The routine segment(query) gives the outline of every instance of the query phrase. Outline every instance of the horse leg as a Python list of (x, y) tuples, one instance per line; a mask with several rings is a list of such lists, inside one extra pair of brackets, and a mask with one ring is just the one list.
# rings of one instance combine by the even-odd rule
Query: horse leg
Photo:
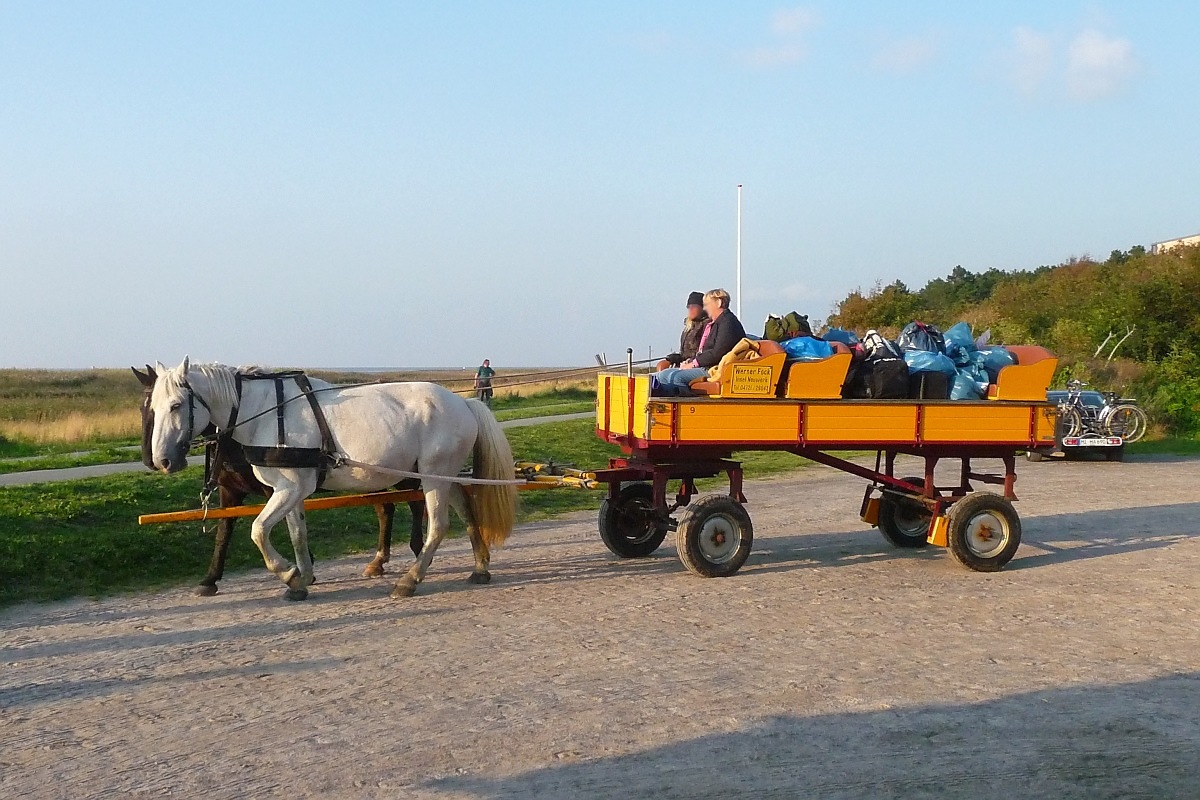
[(308, 544), (305, 514), (302, 503), (287, 512), (286, 519), (295, 554), (297, 567), (282, 578), (289, 587), (284, 596), (288, 600), (295, 601), (307, 599), (308, 587), (314, 583), (313, 564)]
[(424, 544), (424, 529), (425, 505), (423, 501), (411, 501), (408, 503), (412, 518), (412, 523), (410, 533), (410, 547), (415, 557), (419, 557)]
[(490, 582), (491, 576), (489, 571), (490, 555), (489, 548), (480, 535), (477, 529), (475, 520), (463, 489), (458, 485), (453, 485), (449, 491), (449, 502), (455, 511), (465, 523), (475, 559), (475, 568), (468, 578), (468, 582), (476, 584), (485, 584)]
[(383, 565), (390, 561), (390, 550), (393, 528), (395, 504), (388, 503), (374, 506), (379, 524), (379, 535), (376, 555), (363, 570), (363, 577), (381, 577), (385, 572)]
[[(235, 518), (225, 518), (218, 523), (213, 555), (207, 573), (195, 590), (196, 596), (215, 596), (218, 592), (217, 582), (223, 577), (223, 571), (235, 524)], [(244, 502), (246, 494), (220, 487), (220, 502), (222, 508), (241, 506)]]
[(408, 597), (414, 594), (417, 586), (424, 578), (435, 553), (448, 529), (449, 511), (445, 495), (448, 489), (439, 484), (436, 488), (425, 487), (425, 506), (428, 513), (429, 525), (420, 554), (414, 564), (396, 583), (391, 593), (392, 598)]
[[(263, 557), (266, 568), (290, 585), (301, 571), (294, 567), (275, 549), (270, 540), (270, 532), (278, 522), (286, 518), (291, 511), (301, 506), (305, 494), (297, 489), (290, 487), (275, 490), (253, 523), (251, 537)], [(305, 554), (307, 555), (307, 544), (305, 540)], [(311, 561), (309, 567), (311, 575)]]

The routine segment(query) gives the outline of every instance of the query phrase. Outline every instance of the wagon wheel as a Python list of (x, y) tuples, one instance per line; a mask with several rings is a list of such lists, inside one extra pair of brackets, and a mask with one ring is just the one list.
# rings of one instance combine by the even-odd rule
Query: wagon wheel
[(999, 495), (985, 492), (976, 492), (968, 495), (952, 505), (948, 514), (948, 545), (954, 557), (965, 566), (975, 571), (992, 572), (1002, 569), (1011, 559), (1020, 545), (1021, 525), (1019, 517), (1011, 502)]
[(703, 498), (689, 506), (680, 521), (676, 533), (676, 541), (681, 561), (688, 570), (703, 577), (724, 577), (736, 573), (744, 563), (751, 550), (753, 537), (753, 526), (749, 515), (741, 505), (724, 495), (711, 495)]
[[(919, 502), (890, 491), (884, 491), (880, 499), (878, 523), (880, 531), (888, 542), (899, 548), (917, 548), (926, 546), (929, 527), (932, 517), (932, 512)], [(907, 483), (924, 486), (924, 478), (908, 477), (901, 479)]]
[(614, 502), (606, 498), (601, 505), (598, 521), (601, 538), (610, 551), (623, 558), (635, 558), (649, 556), (663, 543), (668, 531), (666, 522), (657, 517), (654, 509), (652, 486), (646, 483), (631, 483), (620, 490)]

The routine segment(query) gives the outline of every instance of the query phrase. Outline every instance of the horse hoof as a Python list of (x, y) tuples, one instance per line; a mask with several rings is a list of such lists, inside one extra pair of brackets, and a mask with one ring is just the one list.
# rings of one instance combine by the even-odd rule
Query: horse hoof
[(194, 593), (196, 596), (205, 597), (215, 596), (218, 592), (218, 587), (214, 584), (211, 585), (207, 584), (200, 584), (195, 588)]
[(382, 565), (372, 562), (365, 567), (362, 573), (364, 577), (373, 578), (382, 577), (385, 573), (384, 567)]
[(302, 573), (294, 569), (288, 572), (285, 583), (291, 590), (301, 591), (316, 583), (315, 575), (311, 575), (306, 578)]
[(488, 584), (491, 580), (490, 572), (486, 571), (482, 572), (473, 572), (467, 579), (470, 584)]
[(416, 584), (411, 579), (405, 578), (397, 582), (394, 586), (390, 595), (393, 599), (397, 599), (411, 597), (415, 594)]
[(309, 591), (305, 588), (296, 589), (290, 588), (284, 592), (284, 599), (288, 601), (301, 601), (306, 600)]

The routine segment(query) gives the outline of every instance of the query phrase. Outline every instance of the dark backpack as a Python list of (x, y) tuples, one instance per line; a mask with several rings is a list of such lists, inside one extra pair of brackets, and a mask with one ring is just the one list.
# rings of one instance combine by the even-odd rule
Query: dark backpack
[(895, 343), (873, 330), (869, 330), (862, 341), (863, 350), (868, 360), (874, 360), (894, 358), (898, 359), (903, 358), (903, 352)]

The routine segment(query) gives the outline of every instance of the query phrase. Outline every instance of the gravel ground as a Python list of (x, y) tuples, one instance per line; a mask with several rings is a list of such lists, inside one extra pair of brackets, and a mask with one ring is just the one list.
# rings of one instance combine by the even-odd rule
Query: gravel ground
[(884, 798), (1196, 798), (1200, 782), (1200, 460), (1164, 459), (1125, 462), (1020, 464), (1018, 488), (1026, 542), (1005, 572), (972, 574), (939, 549), (899, 552), (856, 520), (862, 482), (821, 468), (746, 485), (756, 526), (756, 550), (732, 579), (703, 580), (685, 573), (669, 543), (652, 558), (621, 562), (603, 550), (590, 513), (523, 527), (494, 558), (491, 586), (469, 586), (470, 554), (466, 541), (448, 542), (416, 598), (388, 600), (389, 582), (357, 577), (365, 557), (318, 564), (318, 583), (306, 604), (284, 604), (281, 584), (262, 570), (226, 579), (217, 598), (194, 598), (189, 589), (11, 609), (0, 613), (0, 796), (15, 798), (150, 796), (225, 798), (755, 797)]

